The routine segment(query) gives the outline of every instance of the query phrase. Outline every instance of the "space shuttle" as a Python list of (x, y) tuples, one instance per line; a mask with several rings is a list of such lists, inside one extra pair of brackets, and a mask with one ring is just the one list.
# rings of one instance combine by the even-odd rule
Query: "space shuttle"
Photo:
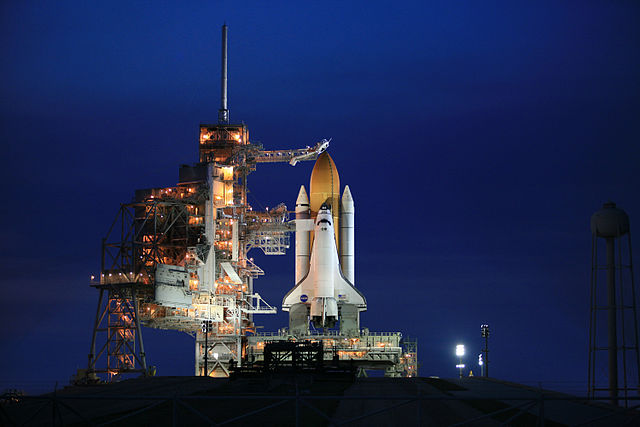
[(346, 185), (341, 199), (339, 195), (340, 186), (338, 173), (334, 163), (328, 153), (324, 152), (318, 158), (311, 175), (310, 189), (311, 197), (307, 196), (305, 188), (301, 186), (296, 202), (296, 226), (295, 251), (296, 255), (295, 286), (285, 295), (282, 305), (283, 311), (289, 311), (289, 332), (294, 335), (308, 334), (310, 325), (316, 328), (330, 329), (339, 324), (341, 335), (357, 335), (359, 331), (359, 313), (366, 310), (367, 305), (364, 295), (355, 287), (354, 260), (354, 221), (355, 207), (349, 187)]

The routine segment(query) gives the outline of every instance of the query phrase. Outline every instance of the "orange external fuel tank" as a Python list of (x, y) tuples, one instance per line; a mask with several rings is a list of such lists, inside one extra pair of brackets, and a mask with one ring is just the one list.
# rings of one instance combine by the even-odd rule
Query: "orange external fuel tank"
[[(334, 222), (333, 226), (335, 234), (336, 244), (339, 251), (339, 240), (340, 194), (340, 183), (338, 171), (333, 160), (329, 154), (325, 151), (317, 159), (311, 174), (310, 183), (310, 211), (311, 218), (315, 218), (322, 204), (326, 203), (331, 206), (331, 210)], [(311, 236), (310, 245), (313, 246), (313, 236)]]

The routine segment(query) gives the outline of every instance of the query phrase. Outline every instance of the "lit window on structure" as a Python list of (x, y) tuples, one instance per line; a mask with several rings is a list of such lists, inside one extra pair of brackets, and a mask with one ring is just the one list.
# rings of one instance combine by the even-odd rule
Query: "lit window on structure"
[(223, 180), (233, 180), (233, 167), (224, 167), (222, 168)]

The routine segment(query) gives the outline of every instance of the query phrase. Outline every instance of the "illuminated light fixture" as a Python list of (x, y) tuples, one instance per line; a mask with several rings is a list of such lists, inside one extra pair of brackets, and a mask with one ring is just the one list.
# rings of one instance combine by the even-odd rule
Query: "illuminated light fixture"
[(483, 324), (482, 326), (481, 324), (481, 334), (482, 338), (488, 338), (489, 336), (489, 327), (487, 324)]
[(463, 370), (465, 367), (465, 363), (464, 365), (462, 359), (465, 354), (465, 347), (463, 344), (459, 344), (457, 345), (456, 346), (456, 355), (459, 359), (459, 363), (456, 366), (457, 369), (459, 369), (459, 377), (462, 378), (463, 376)]
[(483, 366), (484, 362), (483, 361), (482, 354), (479, 354), (478, 359), (478, 364), (479, 366)]

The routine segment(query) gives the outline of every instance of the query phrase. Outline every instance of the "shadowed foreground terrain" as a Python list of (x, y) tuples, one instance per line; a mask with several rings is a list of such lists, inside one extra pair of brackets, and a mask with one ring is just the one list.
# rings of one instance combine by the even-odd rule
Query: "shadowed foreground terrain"
[(158, 377), (133, 379), (111, 384), (69, 387), (51, 394), (2, 400), (0, 425), (155, 425), (239, 425), (317, 426), (334, 425), (367, 426), (405, 425), (450, 426), (457, 425), (488, 426), (506, 425), (515, 426), (584, 426), (639, 425), (640, 417), (637, 411), (620, 409), (601, 403), (588, 402), (582, 398), (485, 378), (442, 379), (436, 378), (352, 378), (346, 375), (323, 376), (311, 374), (300, 374), (222, 379), (195, 377)]

